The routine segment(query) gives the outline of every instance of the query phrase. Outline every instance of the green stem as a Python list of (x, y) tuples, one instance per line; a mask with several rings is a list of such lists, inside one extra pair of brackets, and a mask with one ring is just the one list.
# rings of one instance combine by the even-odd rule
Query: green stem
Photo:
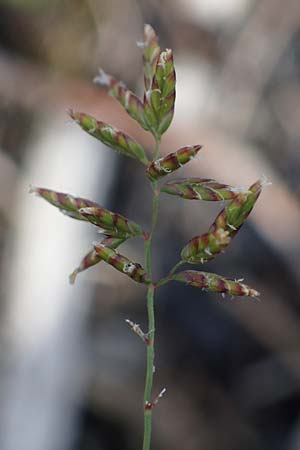
[[(150, 450), (151, 440), (152, 416), (152, 407), (151, 398), (153, 382), (154, 368), (154, 351), (155, 329), (154, 297), (155, 289), (153, 282), (152, 281), (148, 286), (147, 297), (148, 329), (148, 334), (149, 340), (147, 344), (147, 360), (146, 375), (144, 395), (144, 429), (143, 450)], [(147, 237), (145, 241), (145, 263), (147, 272), (152, 280), (151, 255), (151, 247), (153, 235), (157, 222), (158, 214), (159, 196), (160, 192), (157, 188), (157, 182), (152, 182), (153, 193), (154, 191), (152, 210), (152, 225), (150, 234)], [(159, 139), (156, 142), (155, 159), (159, 154)]]
[(156, 144), (156, 148), (155, 149), (153, 161), (157, 159), (159, 157), (160, 151), (160, 147), (161, 137), (157, 136), (158, 137), (155, 137)]
[(147, 346), (147, 362), (146, 379), (144, 395), (144, 433), (143, 450), (150, 450), (151, 437), (152, 419), (152, 414), (151, 395), (153, 382), (154, 368), (154, 349), (155, 327), (154, 304), (154, 287), (151, 283), (148, 288), (147, 297), (148, 322), (149, 328), (148, 337), (149, 335), (149, 342)]
[(176, 264), (175, 264), (166, 277), (162, 278), (157, 284), (156, 282), (156, 288), (160, 287), (164, 285), (169, 282), (176, 271), (181, 265), (185, 264), (185, 262), (181, 260)]

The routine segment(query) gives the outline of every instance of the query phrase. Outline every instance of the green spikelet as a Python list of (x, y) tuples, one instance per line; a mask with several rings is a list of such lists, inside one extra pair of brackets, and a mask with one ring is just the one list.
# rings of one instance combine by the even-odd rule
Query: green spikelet
[(190, 178), (185, 178), (183, 179), (173, 180), (165, 184), (161, 189), (162, 192), (172, 195), (178, 196), (184, 199), (193, 200), (216, 201), (231, 200), (238, 196), (241, 192), (243, 188), (230, 186), (228, 185), (219, 183), (212, 179)]
[[(102, 260), (101, 256), (97, 253), (95, 249), (93, 249), (82, 259), (78, 267), (70, 274), (69, 279), (70, 284), (74, 284), (78, 273), (82, 272), (95, 265), (102, 261)], [(122, 244), (125, 240), (126, 239), (107, 237), (101, 241), (101, 244), (113, 249), (115, 249)]]
[(231, 238), (235, 236), (235, 235), (244, 223), (252, 210), (261, 192), (264, 185), (269, 184), (263, 179), (257, 181), (249, 187), (248, 191), (241, 193), (234, 198), (220, 213), (217, 217), (214, 222), (210, 227), (209, 232), (212, 232), (220, 228), (226, 230)]
[(184, 271), (174, 275), (172, 278), (173, 280), (185, 283), (185, 284), (197, 287), (209, 292), (213, 292), (232, 295), (233, 296), (247, 296), (255, 298), (259, 296), (259, 292), (242, 283), (238, 281), (223, 277), (212, 273), (194, 271), (190, 270), (188, 271)]
[(138, 161), (147, 166), (149, 162), (147, 158), (144, 150), (141, 145), (128, 135), (112, 126), (100, 121), (98, 121), (93, 117), (84, 113), (70, 111), (70, 115), (81, 128), (92, 136), (101, 141), (101, 142), (122, 154), (138, 160)]
[(176, 76), (173, 61), (173, 55), (171, 50), (168, 49), (160, 53), (155, 70), (151, 87), (145, 91), (144, 100), (144, 109), (146, 118), (153, 133), (156, 137), (160, 138), (162, 134), (166, 131), (171, 123), (174, 112)]
[(87, 221), (85, 220), (89, 220), (78, 211), (82, 208), (89, 207), (99, 207), (98, 203), (82, 198), (73, 196), (69, 194), (59, 192), (44, 188), (38, 187), (30, 187), (30, 193), (34, 193), (41, 197), (54, 206), (58, 208), (61, 212), (70, 217), (75, 219)]
[(104, 230), (105, 234), (116, 237), (123, 238), (128, 238), (133, 236), (142, 235), (143, 231), (139, 225), (120, 214), (112, 212), (102, 207), (89, 207), (80, 209), (80, 214), (84, 217), (90, 222)]
[[(179, 149), (175, 152), (170, 154), (165, 157), (156, 160), (151, 163), (147, 169), (146, 172), (147, 177), (152, 181), (156, 180), (169, 174), (173, 172), (191, 160), (195, 157), (202, 147), (201, 145), (196, 145), (194, 146), (186, 146)], [(163, 188), (162, 192), (166, 192)]]
[(171, 123), (174, 114), (175, 96), (176, 75), (174, 67), (172, 50), (168, 49), (160, 54), (153, 80), (152, 89), (154, 92), (158, 90), (160, 94), (156, 101), (152, 101), (152, 105), (158, 120), (158, 129), (157, 131), (160, 136), (166, 131)]
[(191, 239), (186, 246), (182, 249), (181, 256), (182, 261), (193, 264), (203, 263), (209, 260), (213, 259), (219, 254), (229, 245), (230, 241), (229, 233), (221, 229), (214, 230), (216, 231), (206, 233), (200, 236), (197, 236)]
[(116, 269), (121, 272), (128, 276), (138, 283), (149, 284), (150, 280), (146, 272), (140, 264), (131, 261), (124, 256), (119, 254), (114, 250), (105, 246), (101, 243), (94, 246), (95, 250), (102, 260), (111, 265)]

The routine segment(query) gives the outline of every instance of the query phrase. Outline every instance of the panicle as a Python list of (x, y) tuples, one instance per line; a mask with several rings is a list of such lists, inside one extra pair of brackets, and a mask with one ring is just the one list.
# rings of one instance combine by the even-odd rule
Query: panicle
[(247, 296), (255, 298), (259, 297), (259, 292), (258, 292), (247, 285), (238, 281), (228, 278), (212, 273), (189, 270), (173, 275), (172, 279), (176, 281), (182, 282), (188, 285), (194, 286), (210, 292), (222, 293), (223, 294), (228, 294), (232, 296)]
[(144, 150), (140, 144), (138, 143), (131, 137), (125, 133), (108, 124), (98, 120), (86, 113), (70, 111), (70, 115), (79, 126), (85, 131), (106, 145), (122, 154), (138, 160), (144, 165), (148, 165), (149, 162), (147, 158)]
[(150, 280), (146, 272), (140, 264), (131, 261), (124, 256), (118, 253), (114, 250), (100, 243), (100, 244), (95, 245), (94, 249), (101, 258), (103, 260), (107, 263), (113, 266), (114, 268), (128, 276), (138, 283), (149, 284)]
[[(164, 157), (156, 160), (151, 163), (146, 170), (146, 175), (151, 181), (159, 179), (175, 171), (183, 165), (195, 158), (198, 153), (202, 147), (201, 145), (197, 145), (193, 146), (188, 146), (182, 147), (175, 152), (171, 153)], [(162, 192), (166, 192), (163, 188)]]

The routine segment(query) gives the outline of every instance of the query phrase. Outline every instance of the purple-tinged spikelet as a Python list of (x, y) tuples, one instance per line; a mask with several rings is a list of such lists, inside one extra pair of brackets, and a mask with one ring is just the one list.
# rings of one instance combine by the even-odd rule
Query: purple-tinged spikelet
[[(151, 163), (148, 167), (146, 171), (146, 175), (151, 181), (156, 180), (169, 174), (173, 172), (191, 160), (195, 157), (202, 147), (201, 145), (196, 145), (194, 146), (188, 146), (182, 147), (175, 152), (171, 153), (164, 157), (156, 160)], [(167, 192), (163, 190), (163, 188), (162, 191)]]
[(82, 215), (79, 211), (81, 208), (90, 207), (99, 207), (98, 203), (82, 198), (73, 196), (69, 194), (59, 192), (44, 188), (31, 186), (29, 190), (30, 193), (34, 193), (41, 197), (51, 204), (56, 207), (62, 212), (67, 215), (75, 219), (82, 220), (89, 220)]
[(229, 233), (222, 229), (218, 229), (213, 232), (209, 232), (199, 236), (192, 238), (182, 250), (181, 255), (181, 259), (187, 263), (196, 264), (203, 263), (209, 260), (213, 259), (219, 254), (229, 245), (230, 241)]
[(172, 279), (176, 281), (182, 282), (188, 285), (194, 286), (210, 292), (222, 293), (223, 294), (228, 294), (232, 296), (247, 296), (255, 298), (259, 297), (259, 292), (249, 287), (249, 286), (238, 281), (223, 277), (212, 273), (202, 272), (187, 270), (174, 275)]
[(126, 239), (133, 236), (142, 235), (143, 231), (139, 225), (120, 214), (112, 212), (104, 208), (100, 205), (96, 203), (86, 199), (55, 191), (43, 188), (34, 187), (30, 187), (30, 192), (37, 194), (56, 207), (62, 212), (70, 217), (80, 220), (88, 221), (101, 228), (106, 235), (117, 238)]
[(144, 29), (144, 41), (141, 46), (143, 49), (143, 56), (144, 78), (145, 90), (147, 91), (151, 89), (152, 85), (153, 78), (160, 53), (160, 48), (158, 44), (158, 39), (154, 30), (149, 24), (145, 24)]
[(94, 82), (99, 84), (107, 88), (109, 94), (113, 97), (122, 105), (129, 115), (141, 125), (144, 129), (149, 130), (147, 123), (144, 117), (144, 107), (142, 101), (131, 91), (121, 82), (112, 76), (106, 73), (101, 69), (99, 69), (99, 75), (94, 78)]
[(107, 263), (113, 266), (114, 268), (128, 276), (138, 283), (149, 284), (150, 280), (146, 272), (140, 264), (131, 261), (124, 256), (118, 253), (112, 249), (107, 247), (101, 243), (94, 246), (94, 248), (98, 255)]
[(102, 260), (101, 258), (94, 249), (93, 249), (85, 255), (85, 256), (81, 261), (79, 265), (69, 276), (69, 280), (70, 284), (74, 284), (77, 276), (80, 272), (84, 271), (100, 262)]
[(232, 200), (240, 194), (244, 189), (240, 187), (235, 187), (219, 183), (212, 179), (192, 178), (185, 178), (183, 179), (173, 180), (166, 183), (164, 185), (161, 189), (162, 192), (172, 195), (178, 196), (184, 199), (193, 200), (216, 201)]
[(120, 153), (130, 157), (136, 159), (146, 166), (149, 163), (144, 150), (141, 145), (136, 142), (132, 137), (110, 125), (98, 120), (91, 116), (81, 112), (76, 112), (70, 111), (71, 118), (85, 131), (89, 134)]
[(126, 238), (143, 234), (143, 231), (139, 225), (118, 213), (114, 213), (102, 207), (89, 207), (80, 209), (80, 214), (84, 217), (90, 222), (99, 227), (105, 230), (105, 234), (112, 236), (123, 238)]
[[(82, 259), (78, 267), (70, 274), (69, 279), (70, 284), (74, 284), (77, 276), (80, 272), (84, 271), (102, 261), (102, 260), (101, 256), (97, 253), (95, 249), (93, 249)], [(122, 244), (125, 240), (125, 239), (111, 237), (107, 237), (101, 241), (101, 244), (107, 246), (107, 247), (115, 249)]]

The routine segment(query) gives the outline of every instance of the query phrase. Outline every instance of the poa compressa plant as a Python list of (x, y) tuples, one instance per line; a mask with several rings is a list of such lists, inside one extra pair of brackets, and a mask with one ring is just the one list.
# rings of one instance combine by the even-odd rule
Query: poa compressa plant
[[(147, 353), (147, 365), (143, 407), (144, 413), (144, 429), (143, 450), (150, 450), (152, 415), (153, 409), (167, 389), (163, 389), (158, 395), (153, 395), (155, 322), (154, 300), (157, 289), (169, 282), (174, 281), (194, 286), (206, 291), (237, 296), (258, 297), (260, 293), (240, 281), (204, 271), (188, 270), (179, 271), (181, 265), (203, 265), (223, 253), (246, 220), (260, 194), (265, 183), (263, 179), (255, 182), (248, 188), (236, 187), (220, 183), (212, 179), (192, 178), (175, 179), (159, 185), (160, 181), (194, 158), (201, 149), (201, 145), (188, 145), (180, 148), (164, 157), (160, 157), (160, 146), (161, 138), (170, 125), (173, 117), (175, 98), (175, 75), (172, 50), (168, 49), (161, 51), (156, 34), (150, 25), (144, 25), (144, 42), (139, 45), (143, 50), (144, 90), (143, 101), (112, 76), (101, 70), (94, 82), (106, 87), (108, 91), (142, 127), (153, 135), (156, 144), (153, 155), (149, 158), (141, 145), (124, 132), (85, 113), (71, 111), (70, 116), (83, 130), (109, 147), (124, 155), (138, 160), (145, 168), (145, 174), (153, 190), (152, 221), (150, 231), (142, 229), (140, 225), (118, 213), (112, 212), (93, 201), (39, 187), (31, 188), (32, 192), (36, 193), (70, 217), (91, 223), (100, 228), (103, 239), (93, 247), (70, 276), (70, 282), (74, 283), (77, 274), (102, 261), (110, 265), (136, 282), (146, 285), (147, 295), (148, 330), (144, 331), (134, 322), (127, 320), (130, 327), (144, 342)], [(223, 201), (223, 208), (206, 233), (193, 237), (182, 249), (180, 259), (165, 277), (157, 281), (153, 279), (151, 268), (151, 243), (157, 222), (159, 198), (161, 193), (176, 196), (186, 200), (205, 201)], [(126, 240), (134, 237), (139, 237), (144, 240), (145, 261), (144, 267), (116, 251)], [(224, 201), (229, 201), (225, 207)]]

